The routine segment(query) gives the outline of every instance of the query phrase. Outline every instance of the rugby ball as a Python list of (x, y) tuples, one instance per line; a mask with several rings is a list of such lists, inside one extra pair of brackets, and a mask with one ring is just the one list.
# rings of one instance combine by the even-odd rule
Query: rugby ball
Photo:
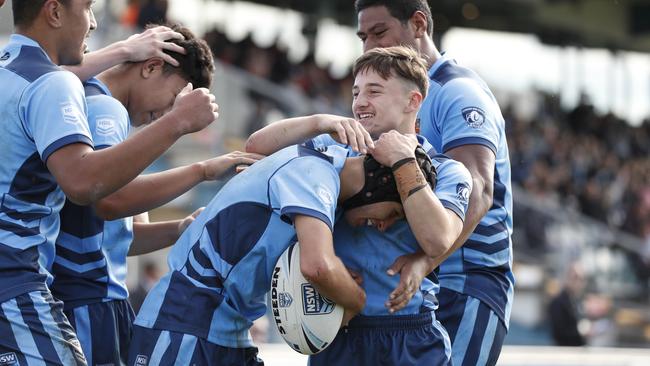
[(300, 269), (300, 250), (299, 243), (294, 243), (280, 257), (272, 273), (270, 300), (272, 313), (279, 332), (285, 341), (297, 352), (308, 355), (315, 354), (326, 348), (334, 339), (338, 333), (344, 312), (343, 308), (320, 294), (303, 276)]

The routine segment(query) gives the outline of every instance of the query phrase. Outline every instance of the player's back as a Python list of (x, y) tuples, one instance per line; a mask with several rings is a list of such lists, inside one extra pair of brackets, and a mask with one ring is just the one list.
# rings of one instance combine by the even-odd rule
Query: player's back
[(291, 223), (294, 215), (301, 214), (321, 218), (332, 227), (336, 200), (338, 196), (338, 170), (342, 167), (345, 154), (334, 158), (303, 146), (290, 146), (256, 163), (229, 181), (217, 194), (202, 213), (188, 228), (174, 246), (167, 259), (171, 270), (157, 285), (147, 297), (134, 324), (148, 328), (163, 329), (192, 334), (214, 343), (229, 347), (252, 347), (248, 332), (253, 320), (263, 315), (266, 310), (266, 294), (270, 287), (271, 272), (279, 256), (295, 239), (295, 230)]

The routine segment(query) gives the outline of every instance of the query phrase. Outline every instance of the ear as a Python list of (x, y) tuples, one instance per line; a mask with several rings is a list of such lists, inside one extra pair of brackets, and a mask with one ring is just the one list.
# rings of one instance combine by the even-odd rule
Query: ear
[(414, 12), (409, 21), (413, 28), (416, 38), (421, 38), (428, 34), (427, 30), (428, 22), (426, 15), (421, 11)]
[(63, 18), (65, 9), (65, 5), (56, 0), (46, 0), (41, 10), (42, 14), (44, 14), (47, 23), (53, 28), (60, 28), (63, 26), (64, 22)]
[(418, 111), (420, 107), (423, 100), (423, 96), (420, 92), (416, 90), (412, 90), (409, 95), (409, 101), (407, 106), (405, 112), (409, 113), (414, 111)]
[(165, 63), (161, 58), (155, 57), (147, 60), (142, 63), (141, 68), (141, 76), (146, 79), (147, 79), (153, 76), (157, 73), (162, 73), (163, 68)]

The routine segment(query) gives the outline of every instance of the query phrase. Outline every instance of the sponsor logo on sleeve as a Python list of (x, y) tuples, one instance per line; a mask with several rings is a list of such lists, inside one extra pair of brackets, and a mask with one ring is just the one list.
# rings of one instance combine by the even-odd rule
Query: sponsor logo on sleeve
[(112, 116), (98, 116), (96, 120), (96, 132), (98, 135), (107, 136), (113, 135), (115, 132), (115, 121)]
[(66, 102), (60, 104), (61, 111), (64, 122), (74, 125), (79, 125), (83, 120), (81, 117), (82, 114), (74, 104), (70, 102)]
[(13, 352), (11, 352), (9, 353), (0, 354), (0, 366), (3, 366), (18, 365), (17, 355)]
[(322, 201), (324, 205), (328, 206), (332, 206), (334, 202), (332, 195), (329, 190), (328, 190), (322, 186), (319, 186), (317, 192), (318, 195)]
[(474, 107), (463, 108), (462, 113), (465, 120), (468, 125), (473, 128), (479, 128), (484, 124), (485, 120), (485, 114), (483, 110), (479, 108)]

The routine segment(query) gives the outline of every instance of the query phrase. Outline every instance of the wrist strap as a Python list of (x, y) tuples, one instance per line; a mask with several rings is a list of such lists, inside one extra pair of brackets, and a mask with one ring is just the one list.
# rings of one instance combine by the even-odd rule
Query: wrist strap
[(402, 203), (411, 195), (425, 187), (427, 184), (426, 180), (419, 168), (415, 159), (416, 158), (406, 158), (399, 161), (393, 165), (393, 175), (394, 175), (398, 190)]

